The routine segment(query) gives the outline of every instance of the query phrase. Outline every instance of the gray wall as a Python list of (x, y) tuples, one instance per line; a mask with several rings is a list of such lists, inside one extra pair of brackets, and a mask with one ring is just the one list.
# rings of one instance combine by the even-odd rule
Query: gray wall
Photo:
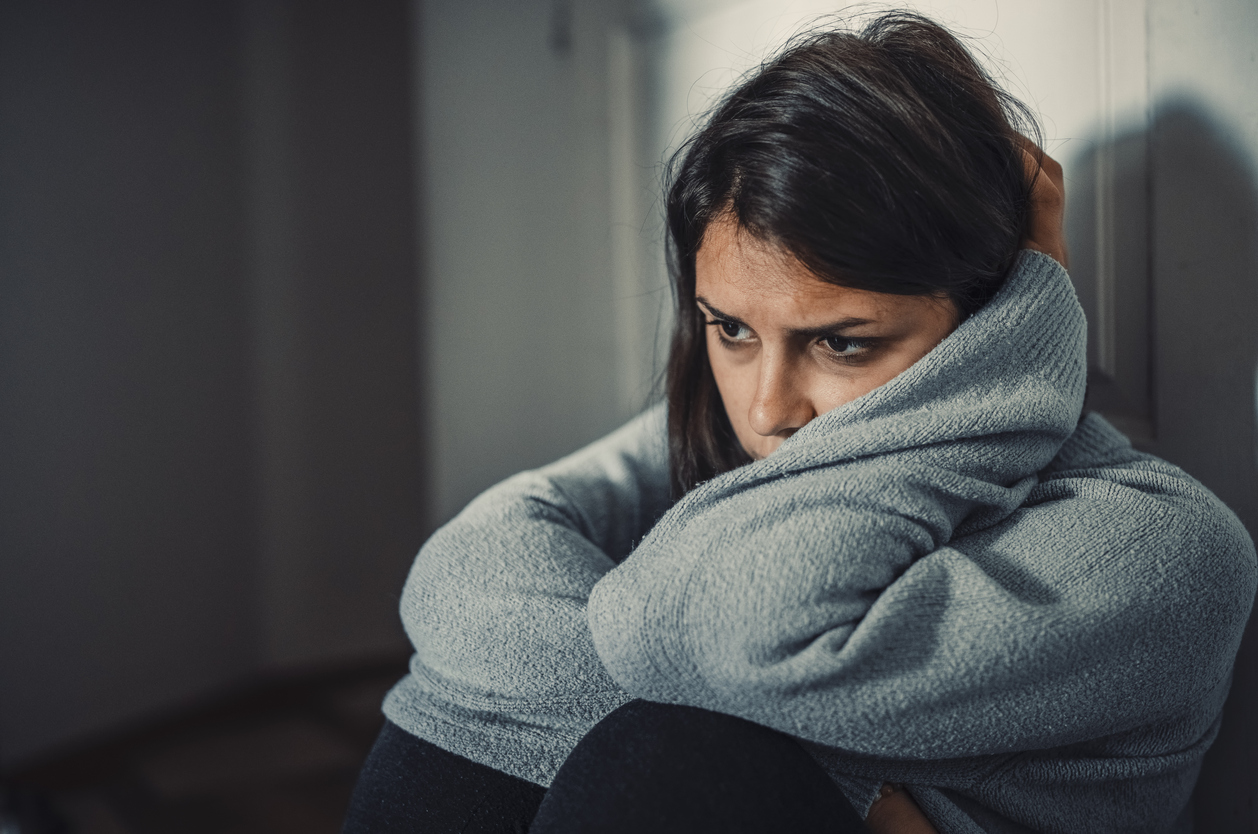
[(423, 364), (418, 352), (418, 299), (410, 9), (404, 0), (363, 4), (346, 0), (251, 0), (243, 4), (244, 86), (242, 93), (249, 193), (252, 339), (255, 392), (255, 465), (259, 606), (264, 615), (260, 649), (264, 666), (318, 663), (405, 648), (395, 607), (405, 573), (426, 530), (421, 447)]
[[(1158, 453), (1185, 467), (1235, 510), (1254, 537), (1258, 537), (1258, 248), (1258, 5), (1249, 0), (1150, 0), (1150, 89), (1155, 104), (1150, 146), (1151, 176), (1151, 238), (1157, 342), (1155, 397), (1158, 421)], [(1253, 616), (1241, 650), (1220, 736), (1208, 756), (1196, 791), (1197, 831), (1225, 834), (1258, 831), (1258, 623)]]
[(251, 570), (252, 531), (245, 239), (232, 54), (223, 47), (234, 37), (232, 17), (208, 4), (5, 4), (0, 16), (0, 213), (0, 391), (3, 397), (0, 461), (0, 671), (0, 754), (9, 760), (41, 744), (192, 693), (245, 672), (257, 613), (239, 578)]
[(12, 764), (285, 666), (333, 663), (404, 646), (395, 613), (397, 588), (423, 532), (417, 368), (409, 23), (406, 3), (278, 2), (263, 4), (134, 0), (107, 3), (13, 0), (0, 5), (0, 764)]
[(429, 278), (429, 302), (422, 336), (431, 354), (431, 484), (434, 520), (447, 519), (483, 488), (522, 469), (546, 463), (611, 429), (627, 415), (617, 378), (616, 325), (611, 256), (607, 30), (614, 19), (613, 3), (536, 0), (509, 2), (420, 2), (418, 39), (422, 58), (419, 94), (422, 128), (421, 178), (424, 184), (424, 269)]

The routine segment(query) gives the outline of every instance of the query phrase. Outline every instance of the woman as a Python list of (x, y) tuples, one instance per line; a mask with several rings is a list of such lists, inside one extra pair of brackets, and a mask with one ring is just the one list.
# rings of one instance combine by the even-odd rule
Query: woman
[(357, 831), (794, 831), (1187, 831), (1189, 798), (1203, 754), (1215, 735), (1234, 657), (1258, 580), (1253, 546), (1233, 514), (1181, 470), (1135, 450), (1097, 415), (1081, 416), (1085, 372), (1083, 319), (1062, 266), (1060, 172), (1045, 158), (1046, 179), (1016, 128), (1018, 111), (944, 29), (914, 15), (887, 14), (855, 33), (830, 32), (800, 40), (730, 93), (676, 160), (666, 209), (678, 316), (669, 364), (667, 403), (575, 455), (492, 488), (431, 538), (415, 561), (401, 606), (416, 651), (410, 673), (385, 700), (386, 725), (359, 782), (346, 828)]

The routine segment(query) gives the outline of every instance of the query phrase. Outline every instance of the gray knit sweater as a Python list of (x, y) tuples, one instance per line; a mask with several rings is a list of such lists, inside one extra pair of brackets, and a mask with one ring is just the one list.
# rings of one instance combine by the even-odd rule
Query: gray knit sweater
[(1002, 292), (923, 359), (880, 389), (811, 421), (770, 457), (710, 480), (670, 506), (662, 407), (552, 466), (513, 477), (480, 496), (424, 545), (407, 580), (400, 611), (416, 651), (408, 674), (387, 697), (384, 713), (401, 728), (468, 758), (543, 785), (594, 722), (632, 697), (698, 706), (747, 718), (802, 739), (859, 809), (867, 809), (883, 781), (903, 782), (941, 832), (1149, 832), (1189, 830), (1187, 804), (1204, 752), (1216, 734), (1236, 651), (1258, 582), (1254, 546), (1234, 515), (1200, 484), (1172, 465), (1133, 450), (1125, 438), (1095, 414), (1079, 421), (1084, 379), (1084, 321), (1065, 272), (1047, 256), (1024, 251)]

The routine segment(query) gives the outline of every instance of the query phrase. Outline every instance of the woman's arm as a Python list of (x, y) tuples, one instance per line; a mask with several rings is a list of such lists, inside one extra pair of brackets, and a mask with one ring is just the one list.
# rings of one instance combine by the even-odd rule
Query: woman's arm
[(948, 541), (948, 490), (971, 491), (948, 473), (858, 465), (840, 479), (800, 472), (786, 490), (780, 482), (737, 491), (645, 545), (597, 585), (589, 603), (595, 645), (615, 680), (634, 696), (725, 711), (851, 753), (906, 759), (933, 759), (1047, 748), (1130, 729), (1212, 697), (1225, 686), (1258, 577), (1252, 544), (1234, 515), (1180, 469), (1137, 452), (1099, 418), (1089, 418), (1062, 451), (1069, 459), (1029, 493), (1024, 506), (998, 524)]
[[(663, 408), (657, 406), (607, 437), (545, 468), (517, 475), (485, 492), (428, 540), (414, 562), (401, 599), (401, 617), (416, 651), (413, 669), (427, 677), (425, 683), (448, 692), (459, 705), (495, 709), (495, 704), (509, 704), (512, 711), (553, 709), (559, 721), (565, 709), (578, 709), (591, 693), (613, 693), (612, 706), (619, 702), (620, 690), (607, 675), (592, 646), (584, 608), (592, 586), (623, 557), (668, 506), (668, 481)], [(597, 718), (600, 707), (592, 702), (586, 710)]]

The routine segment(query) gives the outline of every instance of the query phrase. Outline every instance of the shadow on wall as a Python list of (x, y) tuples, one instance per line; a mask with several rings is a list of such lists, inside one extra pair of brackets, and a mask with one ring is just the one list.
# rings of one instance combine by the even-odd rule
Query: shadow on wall
[[(1088, 409), (1099, 411), (1143, 448), (1151, 447), (1155, 434), (1152, 356), (1154, 345), (1152, 325), (1153, 278), (1150, 261), (1150, 190), (1149, 148), (1151, 131), (1141, 125), (1139, 129), (1121, 132), (1111, 141), (1087, 141), (1081, 154), (1068, 160), (1066, 232), (1070, 251), (1070, 273), (1088, 320)], [(1099, 173), (1108, 186), (1100, 194)], [(1102, 281), (1111, 284), (1108, 293), (1100, 289)]]
[[(1258, 361), (1258, 186), (1252, 153), (1221, 120), (1193, 99), (1175, 98), (1157, 102), (1149, 130), (1120, 134), (1110, 146), (1094, 146), (1074, 162), (1078, 181), (1068, 184), (1072, 273), (1089, 316), (1089, 406), (1113, 418), (1140, 446), (1178, 465), (1203, 482), (1239, 516), (1252, 536), (1258, 537), (1258, 404), (1255, 390)], [(1197, 830), (1222, 833), (1258, 831), (1258, 647), (1258, 630), (1252, 618), (1241, 648), (1220, 735), (1206, 759), (1194, 799)], [(1098, 165), (1112, 164), (1113, 225), (1110, 236), (1115, 276), (1110, 324), (1116, 349), (1107, 364), (1099, 354), (1105, 315), (1098, 312), (1097, 268), (1098, 204), (1094, 175)]]
[[(1233, 140), (1231, 131), (1190, 100), (1166, 101), (1157, 112), (1151, 146), (1154, 181), (1152, 212), (1156, 351), (1154, 368), (1158, 424), (1158, 452), (1198, 477), (1240, 516), (1252, 536), (1258, 536), (1258, 414), (1255, 409), (1254, 369), (1258, 359), (1258, 194), (1253, 157)], [(1253, 831), (1258, 824), (1258, 648), (1258, 630), (1252, 617), (1242, 645), (1220, 736), (1205, 763), (1195, 798), (1197, 830), (1214, 832)]]

